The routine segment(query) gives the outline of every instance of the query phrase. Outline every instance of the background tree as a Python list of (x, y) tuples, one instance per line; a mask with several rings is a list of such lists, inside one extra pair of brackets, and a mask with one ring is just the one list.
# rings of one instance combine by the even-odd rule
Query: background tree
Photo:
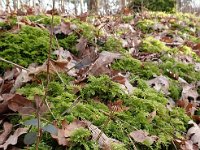
[(142, 7), (144, 7), (150, 10), (155, 11), (162, 11), (171, 12), (175, 10), (176, 2), (176, 0), (133, 0), (130, 5), (130, 7), (134, 9), (135, 10), (139, 10), (137, 9), (141, 10)]

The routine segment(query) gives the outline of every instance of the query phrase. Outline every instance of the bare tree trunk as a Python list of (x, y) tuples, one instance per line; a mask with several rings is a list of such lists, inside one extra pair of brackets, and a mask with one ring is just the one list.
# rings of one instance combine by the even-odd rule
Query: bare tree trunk
[(15, 12), (18, 8), (17, 4), (17, 0), (13, 0), (13, 8)]
[(103, 8), (106, 14), (108, 15), (109, 14), (109, 10), (108, 1), (106, 0), (104, 0), (103, 4)]
[(121, 11), (122, 10), (125, 8), (126, 4), (126, 0), (120, 0)]
[(2, 0), (0, 0), (0, 16), (3, 12), (3, 5)]
[(10, 1), (8, 0), (6, 0), (6, 13), (9, 13), (11, 10), (10, 5)]
[(84, 3), (83, 0), (80, 0), (80, 5), (81, 15), (83, 12), (83, 7)]
[(77, 3), (78, 2), (74, 1), (75, 13), (76, 16), (78, 14)]
[(90, 12), (92, 12), (97, 13), (98, 11), (98, 4), (99, 6), (98, 0), (89, 0), (89, 6), (88, 7)]
[(35, 6), (35, 0), (32, 0), (33, 9)]
[(176, 9), (177, 11), (181, 11), (182, 6), (181, 5), (181, 0), (176, 0)]

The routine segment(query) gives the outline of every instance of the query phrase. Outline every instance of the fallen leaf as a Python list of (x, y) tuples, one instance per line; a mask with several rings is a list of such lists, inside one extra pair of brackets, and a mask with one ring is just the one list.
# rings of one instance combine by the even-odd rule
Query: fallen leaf
[(150, 124), (156, 116), (157, 115), (157, 111), (156, 110), (152, 112), (148, 115), (147, 119)]
[(195, 122), (191, 121), (190, 120), (188, 124), (193, 125), (190, 129), (189, 127), (189, 131), (188, 129), (186, 136), (194, 143), (192, 144), (197, 144), (200, 150), (200, 128)]
[(138, 131), (134, 131), (130, 133), (130, 137), (136, 141), (137, 142), (142, 143), (147, 142), (148, 145), (151, 145), (158, 140), (158, 137), (156, 136), (149, 136), (149, 133), (145, 131), (141, 130), (136, 130)]
[(181, 99), (184, 99), (182, 100), (186, 99), (190, 101), (196, 102), (199, 95), (195, 86), (196, 85), (190, 84), (185, 84), (184, 86), (183, 84), (182, 96), (181, 94)]
[(20, 136), (23, 134), (27, 133), (28, 129), (26, 128), (18, 128), (14, 133), (14, 134), (9, 137), (3, 145), (0, 145), (0, 148), (4, 148), (2, 149), (7, 150), (7, 147), (10, 145), (16, 145), (19, 137)]
[(23, 115), (27, 115), (30, 114), (35, 113), (36, 110), (33, 102), (27, 99), (21, 95), (17, 94), (15, 94), (8, 102), (8, 108), (13, 111), (16, 112), (18, 112)]
[(3, 127), (4, 131), (0, 134), (0, 145), (4, 143), (11, 132), (12, 130), (13, 125), (7, 122), (4, 122)]
[(86, 125), (84, 121), (74, 120), (73, 122), (69, 124), (70, 125), (65, 124), (64, 129), (64, 136), (66, 137), (70, 137), (72, 132), (81, 127), (86, 127)]
[(164, 76), (159, 76), (151, 80), (147, 81), (147, 82), (149, 85), (150, 86), (156, 90), (156, 91), (161, 92), (162, 92), (167, 95), (169, 94), (169, 90), (168, 92), (169, 88), (169, 80)]
[(98, 127), (94, 125), (90, 122), (89, 121), (85, 121), (85, 124), (86, 122), (88, 128), (92, 133), (92, 139), (95, 141), (99, 140), (98, 141), (99, 146), (101, 149), (110, 150), (111, 150), (112, 144), (122, 144), (121, 142), (115, 139), (110, 138), (105, 135)]
[(39, 95), (35, 95), (34, 98), (37, 111), (38, 109), (40, 114), (41, 115), (46, 112), (47, 112), (48, 108), (48, 106), (47, 108), (45, 101), (44, 103), (42, 99)]
[(176, 145), (178, 149), (183, 150), (199, 150), (198, 146), (194, 144), (193, 143), (191, 140), (179, 139), (175, 139), (174, 142)]
[(32, 77), (29, 76), (29, 72), (26, 70), (24, 70), (22, 69), (21, 73), (18, 75), (13, 86), (11, 90), (11, 93), (13, 93), (17, 90), (16, 89), (20, 87), (24, 84), (32, 80)]
[(122, 100), (118, 100), (114, 102), (109, 102), (108, 105), (108, 107), (111, 111), (116, 112), (121, 112), (126, 111), (130, 108), (123, 106), (123, 101)]
[(57, 134), (55, 135), (56, 134), (51, 134), (52, 138), (56, 139), (59, 145), (66, 146), (68, 145), (69, 147), (69, 139), (72, 133), (72, 132), (81, 127), (86, 127), (86, 123), (82, 121), (76, 120), (75, 119), (72, 123), (68, 124), (67, 125), (66, 121), (63, 121), (62, 124), (62, 129), (57, 128)]

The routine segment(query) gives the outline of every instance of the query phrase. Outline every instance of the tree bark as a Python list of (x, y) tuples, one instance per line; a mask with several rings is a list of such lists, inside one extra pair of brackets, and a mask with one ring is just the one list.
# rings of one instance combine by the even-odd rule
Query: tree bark
[(104, 3), (103, 7), (106, 14), (109, 15), (109, 8), (108, 1), (106, 0), (104, 0), (103, 5)]
[(126, 4), (126, 0), (120, 0), (121, 11), (122, 10), (125, 8)]
[(83, 7), (84, 3), (83, 0), (80, 0), (80, 5), (81, 15), (83, 12)]
[(17, 1), (19, 0), (13, 0), (13, 8), (15, 12), (18, 8), (17, 4), (18, 2)]
[(2, 0), (0, 0), (0, 14), (4, 13), (3, 12), (3, 5)]
[(79, 14), (78, 13), (77, 5), (77, 1), (75, 0), (74, 3), (75, 11), (75, 15)]
[(98, 13), (98, 0), (89, 0), (89, 4), (88, 9), (90, 12)]

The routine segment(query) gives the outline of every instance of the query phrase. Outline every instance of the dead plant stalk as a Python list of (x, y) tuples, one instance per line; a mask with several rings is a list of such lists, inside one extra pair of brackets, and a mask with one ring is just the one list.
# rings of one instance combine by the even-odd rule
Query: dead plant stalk
[[(45, 89), (45, 94), (42, 102), (38, 108), (39, 110), (41, 106), (45, 103), (48, 105), (47, 100), (48, 88), (50, 80), (50, 59), (52, 50), (53, 38), (53, 33), (54, 23), (53, 25), (54, 21), (54, 16), (55, 4), (55, 0), (52, 0), (53, 5), (52, 12), (51, 27), (50, 34), (49, 49), (48, 53), (47, 68), (47, 81)], [(36, 150), (39, 150), (39, 145), (41, 137), (40, 119), (40, 115), (38, 112), (37, 116), (38, 124), (38, 134), (36, 146)]]

